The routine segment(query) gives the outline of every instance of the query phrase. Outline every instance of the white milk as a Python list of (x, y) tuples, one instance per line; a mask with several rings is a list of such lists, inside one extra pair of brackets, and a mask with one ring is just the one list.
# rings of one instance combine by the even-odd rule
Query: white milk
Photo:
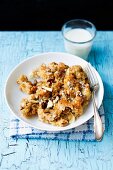
[[(64, 42), (65, 43), (65, 47), (66, 51), (70, 53), (78, 56), (84, 59), (87, 59), (87, 57), (91, 49), (92, 43), (94, 41), (86, 42), (92, 39), (92, 35), (86, 30), (85, 29), (77, 28), (78, 29), (73, 29), (69, 31), (66, 33), (65, 34), (65, 38), (66, 38)], [(69, 39), (71, 41), (68, 41)], [(69, 42), (72, 41), (74, 42)], [(86, 43), (81, 43), (84, 42)], [(68, 40), (66, 40), (67, 38)]]

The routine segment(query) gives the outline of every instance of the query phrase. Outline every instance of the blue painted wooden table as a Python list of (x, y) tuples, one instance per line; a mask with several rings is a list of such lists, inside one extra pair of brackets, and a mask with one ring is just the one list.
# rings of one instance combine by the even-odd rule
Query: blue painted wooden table
[(13, 68), (16, 65), (24, 59), (29, 57), (29, 56), (37, 53), (53, 51), (64, 51), (63, 41), (62, 37), (61, 32), (0, 32), (0, 154), (0, 170), (4, 169), (11, 170), (113, 170), (113, 31), (109, 32), (98, 32), (94, 43), (92, 51), (89, 57), (90, 62), (94, 65), (100, 74), (103, 80), (105, 89), (104, 102), (103, 100), (105, 110), (106, 128), (104, 137), (101, 142), (76, 142), (62, 141), (40, 140), (30, 140), (24, 139), (14, 140), (9, 138), (9, 121), (10, 113), (8, 109), (4, 100), (4, 96), (3, 92), (6, 79), (9, 73)]

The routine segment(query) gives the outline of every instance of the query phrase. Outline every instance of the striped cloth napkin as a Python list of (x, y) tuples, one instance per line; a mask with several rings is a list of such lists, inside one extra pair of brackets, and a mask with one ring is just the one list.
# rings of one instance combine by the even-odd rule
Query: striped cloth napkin
[[(77, 141), (93, 141), (95, 140), (94, 133), (93, 125), (94, 123), (93, 118), (92, 118), (88, 121), (82, 125), (78, 127), (65, 131), (55, 132), (53, 133), (45, 131), (41, 131), (33, 128), (27, 125), (22, 121), (19, 120), (14, 117), (11, 117), (10, 122), (10, 137), (12, 137), (16, 139), (20, 138), (24, 138), (31, 139), (31, 138), (36, 139), (43, 139), (60, 140)], [(101, 106), (99, 110), (102, 120), (104, 130), (105, 128), (105, 116), (103, 106)]]

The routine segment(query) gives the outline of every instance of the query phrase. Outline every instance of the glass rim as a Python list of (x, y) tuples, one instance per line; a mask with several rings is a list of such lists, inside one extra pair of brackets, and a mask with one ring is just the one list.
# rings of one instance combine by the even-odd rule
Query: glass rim
[[(79, 44), (83, 44), (93, 41), (94, 37), (95, 38), (97, 31), (95, 25), (89, 21), (84, 19), (74, 19), (70, 20), (64, 23), (64, 24), (61, 29), (63, 37), (64, 37), (64, 39), (72, 43)], [(93, 26), (91, 27), (93, 27), (95, 31), (94, 30), (94, 34), (90, 40), (81, 42), (78, 42), (70, 40), (69, 39), (65, 37), (64, 32), (64, 28), (66, 25), (67, 24), (73, 22), (74, 21), (80, 21), (89, 23), (89, 24)]]

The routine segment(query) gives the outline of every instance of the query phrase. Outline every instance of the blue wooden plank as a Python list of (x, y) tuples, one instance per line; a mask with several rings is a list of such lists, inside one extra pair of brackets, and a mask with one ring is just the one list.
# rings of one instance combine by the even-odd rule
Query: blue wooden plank
[(104, 137), (102, 142), (78, 142), (42, 140), (19, 140), (15, 141), (15, 140), (9, 138), (9, 121), (10, 113), (8, 109), (4, 100), (4, 96), (3, 92), (4, 84), (9, 73), (13, 67), (24, 59), (28, 57), (37, 53), (53, 51), (57, 51), (61, 52), (65, 51), (64, 49), (62, 36), (60, 32), (43, 32), (0, 32), (0, 90), (0, 116), (1, 120), (0, 125), (0, 135), (1, 133), (0, 142), (0, 169), (21, 170), (62, 170), (101, 170), (113, 170), (113, 106), (113, 32), (98, 32), (93, 47), (91, 54), (90, 52), (89, 60), (99, 72), (103, 80), (105, 89), (104, 101), (104, 105), (106, 117), (106, 128)]

